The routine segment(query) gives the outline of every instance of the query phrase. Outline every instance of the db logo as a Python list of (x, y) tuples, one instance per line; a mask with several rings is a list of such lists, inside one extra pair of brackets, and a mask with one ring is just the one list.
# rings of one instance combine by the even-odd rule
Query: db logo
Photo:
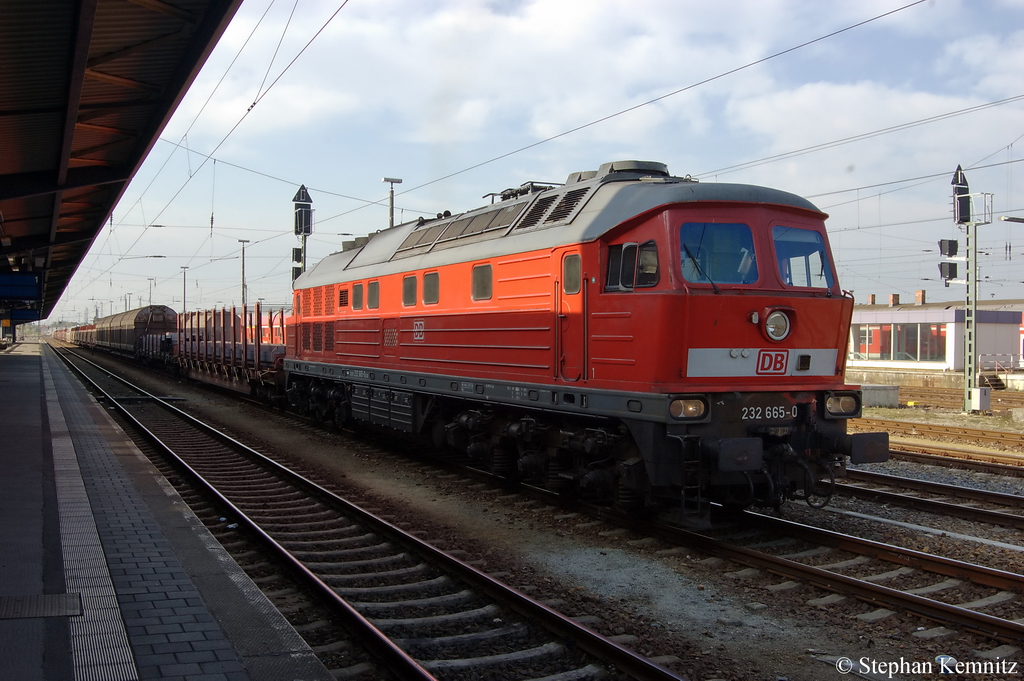
[(423, 342), (425, 338), (425, 324), (424, 320), (413, 320), (413, 338), (414, 342)]
[(782, 351), (760, 350), (757, 357), (756, 374), (761, 375), (785, 375), (787, 371), (789, 354), (788, 351)]

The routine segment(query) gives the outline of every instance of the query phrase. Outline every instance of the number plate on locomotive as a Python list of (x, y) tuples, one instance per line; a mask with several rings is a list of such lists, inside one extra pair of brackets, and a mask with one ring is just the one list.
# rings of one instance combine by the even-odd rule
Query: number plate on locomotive
[(782, 421), (796, 418), (798, 411), (797, 405), (789, 404), (791, 405), (754, 405), (742, 406), (740, 409), (740, 418), (745, 421), (749, 420), (760, 421)]

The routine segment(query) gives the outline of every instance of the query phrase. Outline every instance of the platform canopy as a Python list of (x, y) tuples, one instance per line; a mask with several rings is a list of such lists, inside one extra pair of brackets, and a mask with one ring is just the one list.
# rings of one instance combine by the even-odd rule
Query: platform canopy
[(16, 323), (48, 317), (103, 225), (238, 8), (242, 0), (17, 0), (0, 2), (0, 318)]

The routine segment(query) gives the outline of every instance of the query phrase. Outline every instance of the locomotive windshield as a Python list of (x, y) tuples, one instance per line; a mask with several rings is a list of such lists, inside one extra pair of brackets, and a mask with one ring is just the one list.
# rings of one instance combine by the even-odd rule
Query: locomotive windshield
[(689, 222), (683, 224), (680, 231), (682, 276), (689, 282), (711, 284), (752, 284), (758, 280), (758, 271), (751, 228), (744, 223), (713, 223)]
[(823, 236), (817, 231), (780, 225), (773, 226), (772, 233), (780, 277), (784, 284), (799, 287), (822, 288), (831, 288), (834, 281), (825, 246)]

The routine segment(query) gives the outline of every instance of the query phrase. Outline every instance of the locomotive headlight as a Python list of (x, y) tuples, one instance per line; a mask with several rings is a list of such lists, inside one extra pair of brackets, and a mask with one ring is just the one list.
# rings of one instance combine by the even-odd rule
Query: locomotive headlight
[(768, 315), (765, 320), (765, 332), (770, 339), (774, 341), (782, 341), (787, 337), (790, 331), (790, 320), (788, 315), (784, 311), (776, 310)]
[(826, 402), (826, 410), (830, 415), (843, 416), (857, 414), (859, 407), (858, 399), (852, 395), (831, 395)]
[(704, 417), (707, 412), (707, 404), (703, 399), (689, 398), (672, 400), (669, 406), (670, 415), (676, 419), (700, 419)]

